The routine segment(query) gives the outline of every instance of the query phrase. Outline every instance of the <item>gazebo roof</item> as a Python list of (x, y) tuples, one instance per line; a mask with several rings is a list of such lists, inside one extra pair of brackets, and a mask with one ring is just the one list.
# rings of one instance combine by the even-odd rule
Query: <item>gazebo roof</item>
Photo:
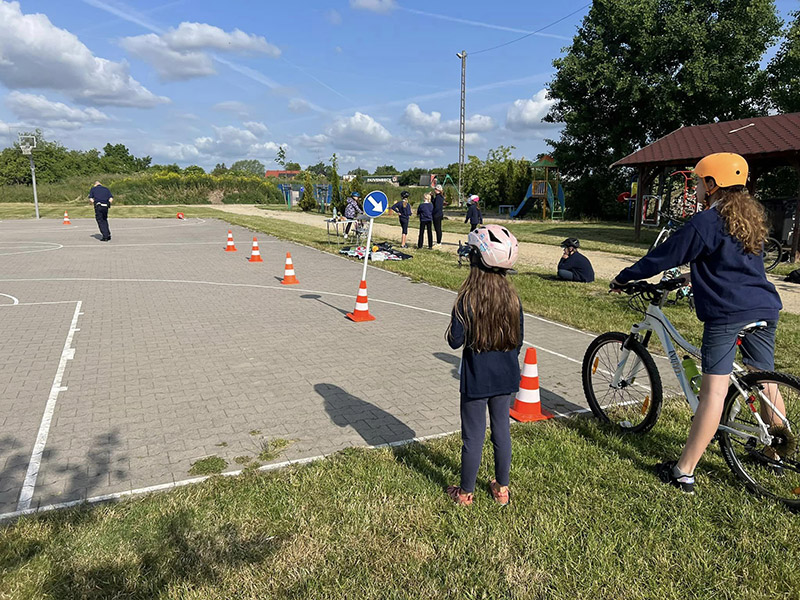
[(555, 160), (552, 156), (548, 155), (542, 155), (537, 161), (533, 162), (531, 166), (534, 167), (557, 168), (557, 164)]
[(751, 165), (760, 163), (785, 164), (800, 160), (800, 112), (736, 120), (680, 128), (639, 150), (616, 162), (611, 166), (647, 166), (664, 165), (685, 166), (699, 161), (702, 157), (715, 152), (735, 152), (745, 157)]

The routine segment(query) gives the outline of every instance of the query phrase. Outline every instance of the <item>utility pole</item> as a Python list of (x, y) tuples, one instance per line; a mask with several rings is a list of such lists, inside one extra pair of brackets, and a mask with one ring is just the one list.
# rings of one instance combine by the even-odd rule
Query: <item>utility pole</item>
[(466, 65), (467, 51), (457, 52), (457, 57), (461, 59), (461, 73), (460, 118), (459, 143), (459, 161), (458, 184), (458, 202), (460, 207), (463, 203), (462, 180), (465, 158), (465, 85)]
[(34, 199), (36, 218), (40, 219), (39, 211), (37, 190), (35, 174), (35, 166), (32, 151), (36, 146), (36, 140), (35, 136), (31, 136), (20, 134), (19, 139), (19, 144), (22, 154), (28, 156), (30, 162), (30, 166)]

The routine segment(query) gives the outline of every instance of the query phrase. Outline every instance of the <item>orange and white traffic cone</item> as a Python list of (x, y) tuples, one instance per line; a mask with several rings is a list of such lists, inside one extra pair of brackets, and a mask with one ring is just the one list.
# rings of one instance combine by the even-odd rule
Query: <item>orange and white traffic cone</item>
[(537, 359), (535, 348), (528, 348), (525, 355), (519, 391), (517, 393), (514, 405), (510, 412), (510, 416), (514, 419), (521, 422), (529, 422), (550, 419), (552, 415), (541, 409)]
[(254, 237), (253, 242), (251, 253), (249, 260), (249, 262), (253, 263), (258, 262), (263, 262), (260, 252), (257, 239), (258, 238)]
[(63, 225), (71, 225), (70, 219), (69, 219), (67, 211), (65, 210), (64, 216)]
[(355, 308), (352, 313), (347, 313), (346, 317), (355, 322), (371, 321), (375, 320), (375, 316), (371, 315), (368, 309), (368, 298), (366, 281), (362, 279), (360, 283), (359, 289), (356, 300)]
[(236, 252), (237, 250), (234, 243), (232, 231), (230, 229), (228, 232), (227, 244), (225, 250), (227, 252)]
[(284, 279), (280, 283), (286, 285), (299, 284), (299, 282), (295, 275), (291, 254), (288, 251), (286, 255)]

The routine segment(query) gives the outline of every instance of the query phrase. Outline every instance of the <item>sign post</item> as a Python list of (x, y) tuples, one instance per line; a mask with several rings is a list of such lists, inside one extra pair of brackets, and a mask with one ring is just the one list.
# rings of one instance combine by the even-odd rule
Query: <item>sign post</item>
[(366, 196), (363, 204), (365, 214), (370, 217), (370, 221), (366, 247), (365, 250), (364, 263), (362, 277), (362, 281), (366, 279), (366, 275), (368, 260), (371, 250), (371, 241), (374, 219), (384, 213), (388, 206), (388, 198), (384, 192), (380, 191), (373, 191)]

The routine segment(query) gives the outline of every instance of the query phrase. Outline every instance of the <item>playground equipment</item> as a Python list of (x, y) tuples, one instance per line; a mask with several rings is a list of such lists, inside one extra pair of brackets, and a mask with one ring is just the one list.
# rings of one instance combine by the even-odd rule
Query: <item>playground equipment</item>
[(314, 184), (313, 191), (317, 204), (319, 212), (324, 213), (331, 204), (332, 194), (332, 184)]
[(542, 210), (542, 219), (546, 219), (548, 211), (552, 220), (564, 220), (566, 207), (563, 188), (560, 182), (560, 175), (558, 167), (554, 159), (547, 154), (532, 164), (535, 173), (537, 169), (544, 169), (544, 179), (534, 179), (528, 187), (524, 198), (518, 206), (509, 212), (510, 218), (522, 218), (538, 203)]
[[(687, 219), (704, 208), (698, 203), (691, 170), (678, 170), (667, 175), (666, 170), (662, 173), (657, 195), (646, 195), (642, 197), (641, 214), (641, 224), (649, 226), (660, 226), (661, 215), (665, 214), (682, 219)], [(631, 191), (621, 193), (616, 200), (621, 203), (628, 202), (628, 220), (633, 222), (638, 186), (638, 182), (634, 180), (631, 184)], [(679, 174), (682, 178), (682, 185), (677, 177)]]

